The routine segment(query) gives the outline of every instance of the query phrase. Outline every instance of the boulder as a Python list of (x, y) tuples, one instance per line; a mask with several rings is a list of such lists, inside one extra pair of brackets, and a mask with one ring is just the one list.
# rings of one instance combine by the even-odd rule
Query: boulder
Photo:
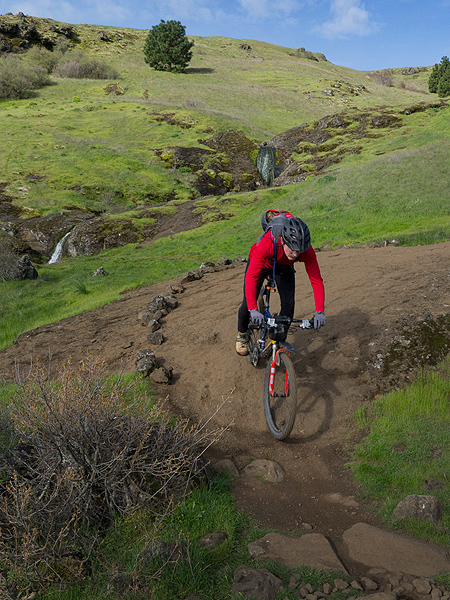
[(212, 549), (217, 547), (221, 545), (228, 537), (227, 533), (219, 532), (214, 532), (204, 536), (199, 540), (201, 545), (206, 548)]
[(28, 254), (37, 260), (40, 258), (49, 258), (52, 254), (59, 240), (79, 223), (90, 219), (93, 216), (80, 211), (73, 210), (66, 213), (61, 212), (39, 217), (33, 217), (22, 220), (14, 220), (9, 222), (7, 228), (9, 234), (13, 237), (16, 246), (19, 252)]
[(173, 375), (173, 371), (172, 367), (161, 366), (154, 369), (150, 374), (150, 379), (156, 383), (165, 384), (169, 384), (171, 380)]
[(255, 569), (244, 565), (237, 568), (234, 573), (234, 583), (232, 587), (232, 592), (233, 596), (240, 594), (244, 598), (250, 598), (256, 600), (275, 600), (278, 592), (284, 582), (266, 569)]
[(157, 367), (157, 361), (155, 355), (151, 349), (145, 349), (139, 351), (136, 356), (136, 372), (141, 374), (145, 377), (148, 377)]
[(147, 340), (150, 344), (155, 345), (161, 345), (164, 341), (165, 338), (161, 332), (157, 331), (158, 332), (153, 332), (151, 333), (147, 336)]
[(413, 494), (406, 497), (395, 507), (391, 515), (391, 519), (393, 520), (416, 519), (423, 522), (428, 522), (436, 525), (442, 517), (444, 512), (443, 504), (437, 497), (428, 495), (419, 495)]
[(17, 258), (13, 258), (8, 265), (8, 271), (5, 275), (5, 279), (12, 281), (25, 280), (33, 280), (38, 278), (38, 272), (32, 264), (30, 259), (28, 255), (24, 255)]
[(413, 539), (407, 536), (383, 530), (364, 523), (357, 523), (343, 533), (342, 539), (347, 549), (349, 558), (367, 567), (382, 569), (391, 572), (400, 572), (421, 577), (433, 577), (439, 573), (450, 571), (450, 561), (447, 556), (445, 548)]
[(293, 537), (277, 533), (269, 533), (266, 536), (248, 544), (248, 549), (253, 558), (259, 560), (272, 560), (280, 563), (292, 568), (307, 566), (317, 569), (329, 570), (341, 572), (346, 574), (346, 570), (334, 551), (328, 541), (322, 534), (314, 533), (309, 533), (297, 537)]
[(88, 221), (77, 224), (71, 232), (66, 241), (66, 252), (69, 257), (84, 255), (85, 256), (95, 255), (104, 250), (123, 246), (132, 243), (136, 243), (141, 240), (142, 234), (130, 219), (114, 219), (114, 221), (102, 216), (92, 218)]
[(244, 468), (243, 473), (244, 477), (262, 478), (266, 481), (276, 483), (281, 482), (285, 476), (285, 472), (282, 466), (273, 461), (264, 459), (256, 459)]

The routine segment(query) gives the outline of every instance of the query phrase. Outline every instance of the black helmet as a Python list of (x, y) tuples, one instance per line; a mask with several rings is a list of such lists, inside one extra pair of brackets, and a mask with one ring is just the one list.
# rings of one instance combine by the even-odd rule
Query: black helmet
[(291, 217), (283, 227), (281, 231), (282, 239), (289, 248), (294, 251), (304, 252), (310, 248), (310, 233), (306, 224), (300, 219), (296, 217)]

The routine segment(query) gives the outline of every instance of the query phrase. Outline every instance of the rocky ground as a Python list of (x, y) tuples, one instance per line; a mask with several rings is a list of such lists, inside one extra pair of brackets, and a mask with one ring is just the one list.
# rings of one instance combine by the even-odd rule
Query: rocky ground
[[(159, 346), (151, 346), (162, 365), (172, 367), (174, 376), (171, 385), (158, 384), (158, 395), (168, 408), (195, 421), (211, 418), (210, 427), (223, 427), (225, 431), (209, 455), (211, 460), (229, 459), (240, 474), (256, 459), (272, 459), (284, 468), (284, 479), (278, 483), (240, 476), (234, 487), (237, 506), (254, 515), (264, 527), (291, 534), (304, 529), (324, 536), (332, 545), (349, 573), (361, 575), (370, 565), (359, 562), (362, 553), (352, 554), (343, 541), (343, 534), (359, 523), (384, 529), (376, 515), (375, 507), (363, 501), (346, 465), (349, 459), (349, 449), (358, 437), (353, 416), (355, 409), (369, 404), (375, 395), (407, 380), (416, 362), (408, 363), (408, 353), (389, 355), (395, 340), (404, 339), (422, 327), (425, 320), (445, 319), (442, 331), (446, 336), (450, 299), (450, 242), (422, 247), (344, 248), (318, 253), (325, 284), (327, 325), (319, 331), (297, 331), (289, 338), (299, 351), (294, 357), (299, 393), (298, 413), (293, 432), (286, 442), (277, 442), (269, 434), (264, 419), (262, 401), (263, 366), (255, 368), (245, 359), (235, 354), (236, 312), (241, 300), (244, 264), (233, 265), (186, 284), (184, 292), (177, 294), (178, 307), (161, 320), (164, 342)], [(22, 334), (8, 349), (0, 353), (0, 379), (8, 380), (28, 370), (31, 360), (50, 358), (55, 369), (70, 356), (75, 361), (83, 360), (87, 352), (102, 356), (109, 370), (134, 369), (137, 351), (149, 348), (148, 329), (139, 323), (138, 314), (156, 295), (167, 294), (168, 285), (180, 283), (176, 280), (134, 290), (108, 306)], [(313, 311), (312, 292), (303, 267), (297, 267), (296, 317), (310, 317)], [(423, 344), (422, 358), (429, 355), (425, 336), (416, 336), (413, 345)], [(390, 355), (390, 365), (397, 360), (398, 369), (384, 368)], [(393, 556), (392, 572), (398, 570)]]

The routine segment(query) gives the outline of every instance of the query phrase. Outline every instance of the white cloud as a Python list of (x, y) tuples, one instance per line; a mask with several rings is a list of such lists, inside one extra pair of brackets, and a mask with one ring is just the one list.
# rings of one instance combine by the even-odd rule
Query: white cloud
[(317, 30), (322, 35), (327, 38), (342, 38), (355, 35), (360, 36), (364, 36), (373, 32), (376, 28), (375, 23), (371, 21), (371, 16), (360, 0), (332, 0), (330, 10), (332, 15), (332, 19), (323, 23)]
[(276, 4), (271, 0), (238, 0), (241, 7), (247, 14), (248, 18), (261, 19), (265, 19), (270, 18), (276, 20), (280, 18), (291, 14), (297, 10), (299, 6), (297, 0), (279, 0)]

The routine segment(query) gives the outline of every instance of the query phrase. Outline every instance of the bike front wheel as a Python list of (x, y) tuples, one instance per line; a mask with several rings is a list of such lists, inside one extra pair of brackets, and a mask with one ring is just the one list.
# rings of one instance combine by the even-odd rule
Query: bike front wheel
[(267, 366), (265, 374), (264, 387), (264, 409), (266, 421), (270, 432), (273, 437), (279, 440), (285, 439), (291, 432), (295, 421), (297, 404), (297, 391), (295, 370), (291, 360), (286, 352), (279, 352), (275, 364), (270, 361)]

